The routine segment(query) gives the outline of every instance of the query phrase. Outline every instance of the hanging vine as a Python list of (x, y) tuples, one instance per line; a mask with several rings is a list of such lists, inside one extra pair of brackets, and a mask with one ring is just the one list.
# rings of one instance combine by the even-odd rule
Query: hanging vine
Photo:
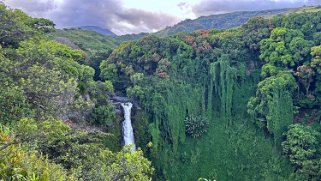
[(282, 138), (282, 134), (286, 131), (287, 127), (292, 123), (293, 117), (293, 103), (291, 94), (283, 87), (278, 87), (273, 90), (273, 92), (272, 96), (268, 102), (268, 106), (269, 112), (267, 116), (267, 127), (269, 131), (273, 133), (275, 142), (277, 146), (281, 145)]
[[(228, 57), (227, 55), (223, 55), (219, 61), (210, 64), (210, 73), (211, 77), (210, 84), (209, 101), (211, 105), (209, 107), (214, 110), (216, 109), (219, 104), (218, 108), (219, 116), (226, 121), (230, 123), (231, 123), (232, 117), (232, 107), (233, 97), (235, 82), (237, 75), (237, 70), (233, 67), (230, 66), (230, 62), (228, 61)], [(219, 103), (214, 103), (217, 102)], [(216, 106), (214, 105), (217, 104)]]

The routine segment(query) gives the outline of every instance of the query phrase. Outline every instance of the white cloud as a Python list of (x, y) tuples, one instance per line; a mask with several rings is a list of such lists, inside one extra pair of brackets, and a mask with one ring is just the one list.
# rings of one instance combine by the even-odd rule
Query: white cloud
[(232, 0), (204, 0), (199, 3), (193, 6), (193, 11), (197, 16), (223, 13), (236, 11), (255, 10), (280, 9), (281, 8), (293, 8), (311, 4), (311, 1), (307, 0), (236, 0), (238, 1)]
[(50, 19), (56, 23), (58, 28), (69, 27), (75, 27), (88, 25), (92, 25), (110, 29), (119, 34), (132, 33), (147, 32), (161, 29), (168, 25), (173, 25), (180, 20), (176, 17), (166, 13), (149, 11), (149, 10), (129, 8), (125, 8), (123, 3), (118, 0), (44, 0), (6, 0), (5, 3), (11, 7), (18, 8), (23, 10), (32, 16), (37, 17), (42, 17)]

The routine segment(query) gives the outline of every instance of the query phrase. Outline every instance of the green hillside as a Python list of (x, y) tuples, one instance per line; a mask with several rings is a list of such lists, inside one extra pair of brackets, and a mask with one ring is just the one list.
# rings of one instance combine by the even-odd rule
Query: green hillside
[(254, 11), (247, 11), (235, 12), (224, 14), (205, 16), (200, 17), (194, 20), (189, 19), (181, 22), (173, 26), (165, 28), (165, 29), (160, 31), (155, 34), (162, 37), (174, 35), (180, 32), (192, 32), (196, 30), (201, 30), (201, 29), (205, 30), (212, 29), (228, 29), (240, 26), (250, 19), (252, 17), (257, 16), (266, 17), (270, 17), (275, 16), (281, 14), (285, 14), (293, 12), (298, 13), (303, 12), (320, 11), (320, 7), (303, 7), (305, 8), (291, 9), (278, 9), (274, 10)]
[(68, 42), (71, 42), (81, 49), (89, 52), (94, 51), (107, 49), (111, 49), (117, 46), (120, 43), (117, 43), (115, 39), (114, 39), (110, 36), (106, 36), (96, 32), (87, 30), (73, 28), (71, 29), (55, 30), (55, 31), (51, 33), (52, 38), (60, 42), (68, 44)]
[[(109, 49), (113, 49), (121, 43), (125, 41), (137, 40), (141, 38), (142, 37), (149, 35), (145, 33), (135, 34), (131, 34), (119, 36), (108, 36), (92, 31), (74, 28), (70, 29), (56, 30), (50, 34), (51, 38), (63, 43), (71, 45), (72, 46), (76, 45), (79, 48), (85, 51), (90, 52)], [(72, 44), (69, 44), (69, 42), (72, 42)]]

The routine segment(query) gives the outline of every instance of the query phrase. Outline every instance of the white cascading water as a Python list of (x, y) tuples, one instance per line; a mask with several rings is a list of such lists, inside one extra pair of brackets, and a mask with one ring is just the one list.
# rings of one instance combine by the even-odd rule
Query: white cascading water
[(126, 103), (121, 103), (121, 104), (124, 109), (124, 120), (122, 125), (123, 127), (123, 134), (125, 145), (132, 145), (132, 151), (135, 151), (136, 149), (134, 138), (133, 127), (132, 129), (131, 118), (131, 113), (132, 103), (128, 102)]

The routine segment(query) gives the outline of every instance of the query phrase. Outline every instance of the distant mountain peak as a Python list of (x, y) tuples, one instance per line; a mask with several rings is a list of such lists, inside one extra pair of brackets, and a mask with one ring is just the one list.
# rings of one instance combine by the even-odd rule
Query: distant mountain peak
[(116, 34), (109, 30), (98, 26), (82, 26), (78, 28), (85, 30), (94, 31), (101, 34), (108, 36), (116, 36)]

